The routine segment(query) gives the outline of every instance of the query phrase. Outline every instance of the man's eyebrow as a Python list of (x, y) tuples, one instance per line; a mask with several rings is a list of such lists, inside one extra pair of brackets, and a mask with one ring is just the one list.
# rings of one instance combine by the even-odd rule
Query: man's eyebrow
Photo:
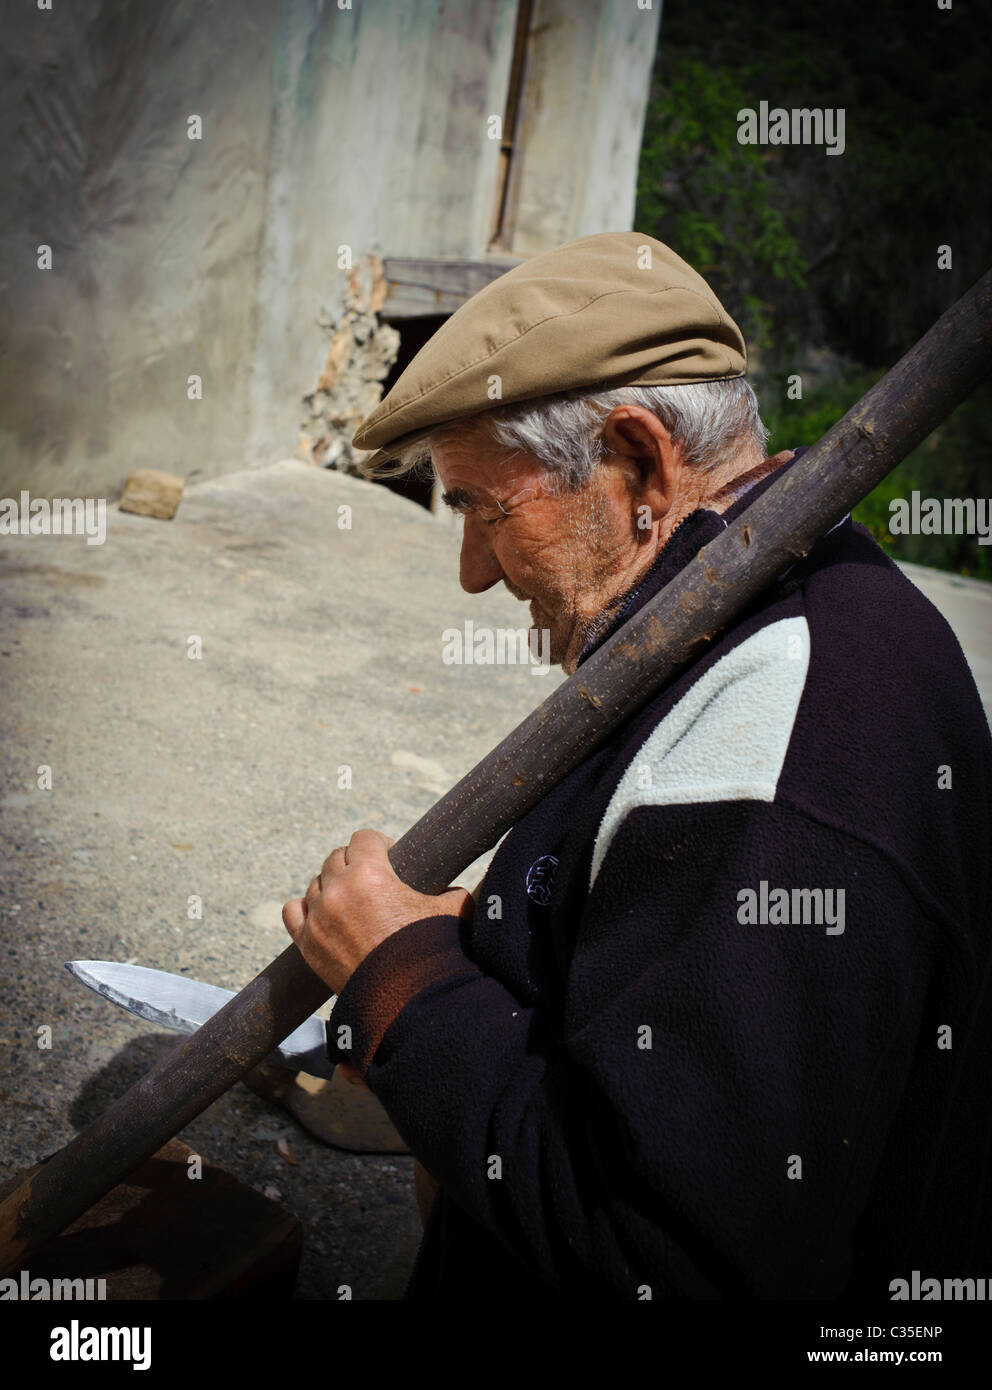
[(477, 495), (464, 488), (457, 487), (449, 491), (442, 493), (442, 500), (444, 504), (453, 510), (460, 511), (477, 509), (481, 504), (480, 500)]

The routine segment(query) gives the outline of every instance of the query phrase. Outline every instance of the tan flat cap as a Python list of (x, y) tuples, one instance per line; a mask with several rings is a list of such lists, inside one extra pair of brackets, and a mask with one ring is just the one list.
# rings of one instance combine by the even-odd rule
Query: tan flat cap
[(740, 377), (747, 368), (743, 335), (700, 275), (663, 243), (636, 232), (590, 235), (533, 257), (500, 276), (459, 307), (422, 348), (374, 411), (360, 424), (351, 441), (356, 448), (380, 451), (365, 465), (373, 467), (391, 457), (396, 447), (420, 439), (442, 424), (499, 406), (587, 386), (605, 389), (622, 385), (667, 385)]

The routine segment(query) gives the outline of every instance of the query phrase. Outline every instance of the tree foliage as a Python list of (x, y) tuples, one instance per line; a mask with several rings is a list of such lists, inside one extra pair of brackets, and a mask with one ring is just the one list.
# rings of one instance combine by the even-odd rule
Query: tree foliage
[(732, 73), (711, 69), (690, 57), (658, 87), (647, 114), (638, 175), (637, 227), (665, 229), (663, 238), (709, 282), (722, 301), (735, 304), (735, 316), (749, 340), (762, 347), (772, 345), (781, 317), (774, 296), (774, 282), (782, 282), (795, 292), (804, 290), (806, 265), (797, 240), (775, 199), (775, 185), (761, 149), (738, 144), (736, 112), (747, 103), (745, 88)]
[[(818, 438), (992, 263), (992, 162), (987, 91), (990, 53), (985, 18), (978, 0), (955, 0), (950, 11), (919, 0), (841, 0), (803, 6), (792, 0), (729, 7), (724, 0), (664, 0), (659, 51), (641, 155), (635, 225), (670, 245), (704, 275), (746, 333), (755, 383), (778, 448)], [(910, 457), (885, 485), (932, 495), (992, 495), (988, 392), (976, 395)], [(844, 109), (845, 151), (833, 157), (821, 146), (740, 145), (738, 112), (765, 101), (772, 107)], [(882, 491), (862, 509), (881, 539), (902, 556), (989, 575), (989, 549), (969, 540), (882, 536)], [(796, 372), (804, 378), (803, 399), (788, 400), (785, 381)], [(951, 269), (938, 269), (939, 247), (951, 247)]]

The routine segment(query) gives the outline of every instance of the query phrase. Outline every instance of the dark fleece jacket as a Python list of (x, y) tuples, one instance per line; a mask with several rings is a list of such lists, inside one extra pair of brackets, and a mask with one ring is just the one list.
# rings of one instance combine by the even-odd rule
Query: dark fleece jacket
[[(541, 1296), (837, 1298), (852, 1294), (886, 1298), (899, 1277), (991, 1277), (992, 999), (990, 988), (992, 742), (974, 683), (954, 634), (935, 609), (849, 516), (778, 580), (693, 664), (529, 813), (504, 840), (480, 889), (472, 923), (445, 916), (418, 922), (386, 939), (353, 974), (335, 1006), (334, 1022), (352, 1027), (351, 1053), (414, 1153), (441, 1185), (407, 1296), (520, 1300)], [(618, 615), (617, 625), (660, 590), (727, 522), (703, 508), (684, 521)], [(728, 521), (775, 480), (769, 477), (732, 506)]]

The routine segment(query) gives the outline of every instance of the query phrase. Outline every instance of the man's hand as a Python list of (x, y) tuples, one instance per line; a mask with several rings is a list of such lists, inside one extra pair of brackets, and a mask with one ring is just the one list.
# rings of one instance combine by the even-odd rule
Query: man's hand
[(362, 960), (389, 935), (416, 921), (442, 915), (471, 916), (473, 908), (471, 894), (455, 887), (436, 897), (420, 894), (403, 883), (394, 872), (386, 854), (394, 841), (377, 831), (366, 829), (355, 832), (347, 847), (333, 850), (302, 899), (292, 899), (283, 906), (283, 922), (310, 968), (338, 995)]

